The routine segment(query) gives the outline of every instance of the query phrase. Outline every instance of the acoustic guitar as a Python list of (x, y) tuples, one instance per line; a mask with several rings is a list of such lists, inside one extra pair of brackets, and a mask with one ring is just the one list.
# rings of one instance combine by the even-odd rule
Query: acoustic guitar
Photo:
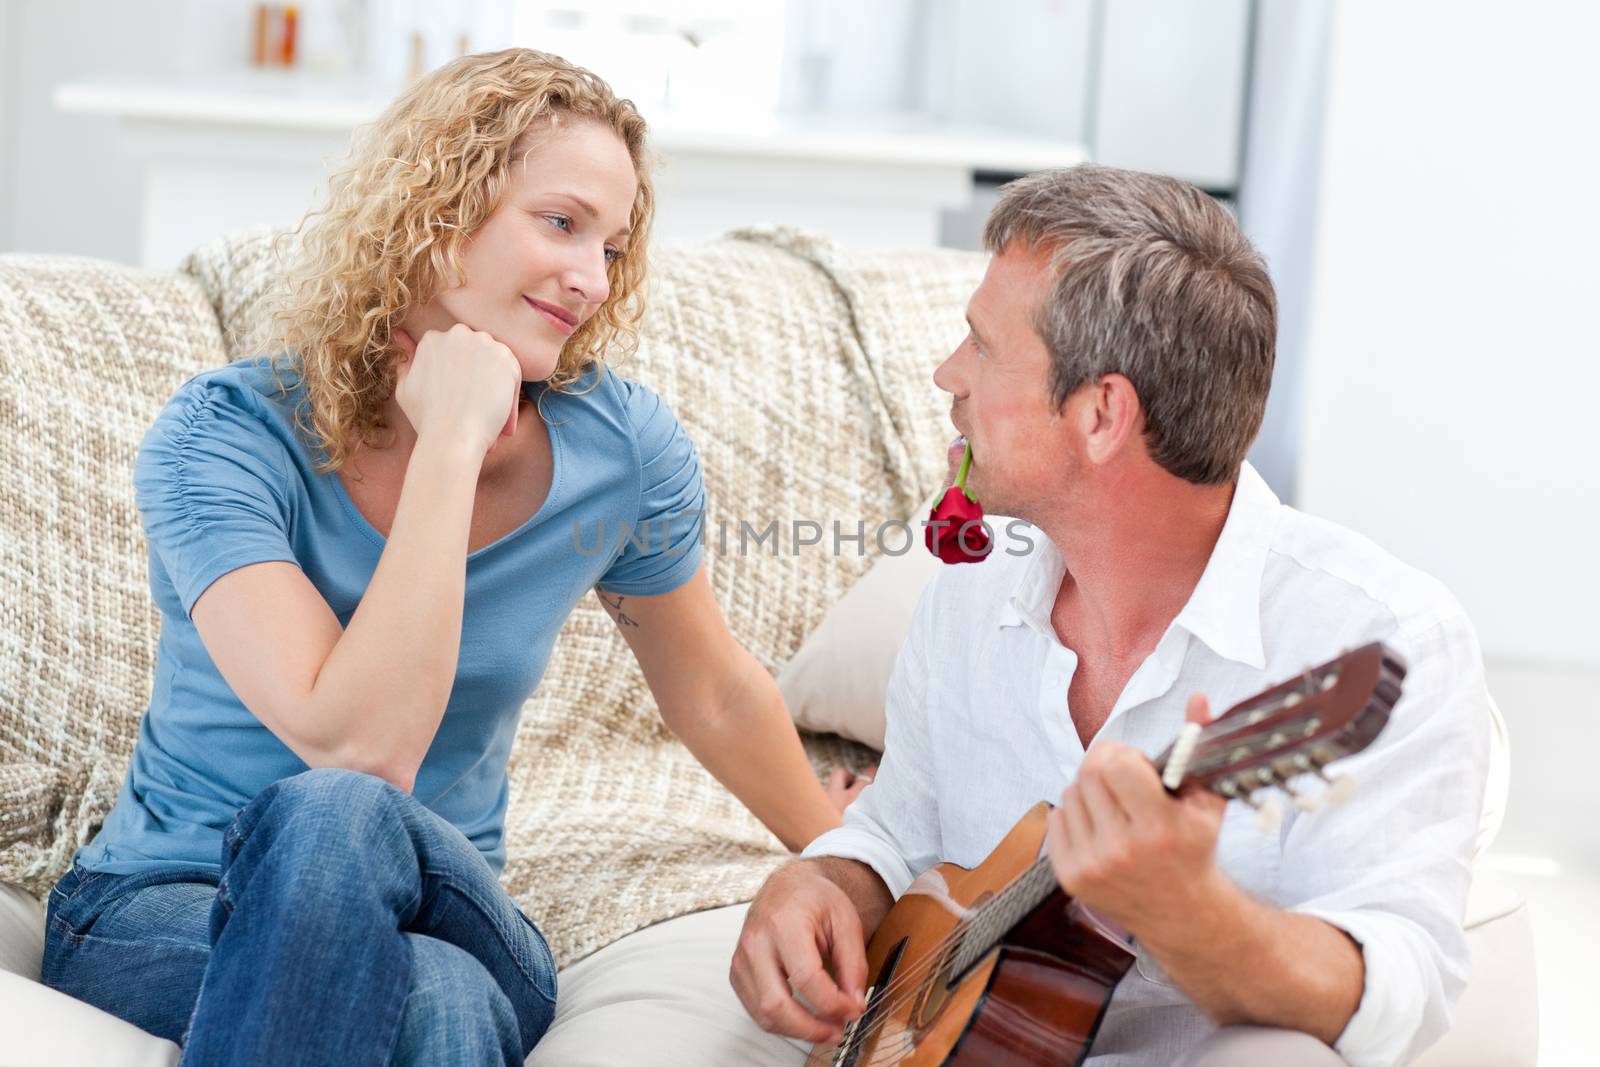
[[(847, 1027), (840, 1043), (817, 1045), (807, 1067), (1078, 1065), (1086, 1058), (1114, 989), (1136, 957), (1127, 933), (1081, 906), (1062, 891), (1042, 850), (1049, 805), (1041, 803), (1029, 811), (977, 869), (941, 863), (918, 878), (889, 912), (867, 946), (869, 985), (864, 1013)], [(1319, 776), (1327, 786), (1318, 798), (1335, 803), (1351, 784), (1347, 778), (1333, 783), (1322, 771), (1327, 764), (1365, 748), (1378, 736), (1400, 694), (1405, 664), (1391, 648), (1373, 642), (1250, 698), (1205, 725), (1191, 724), (1155, 762), (1170, 793), (1195, 785), (1255, 806), (1269, 828), (1282, 810), (1275, 791), (1284, 790), (1304, 810), (1316, 806), (1312, 796), (1290, 789), (1292, 778)]]

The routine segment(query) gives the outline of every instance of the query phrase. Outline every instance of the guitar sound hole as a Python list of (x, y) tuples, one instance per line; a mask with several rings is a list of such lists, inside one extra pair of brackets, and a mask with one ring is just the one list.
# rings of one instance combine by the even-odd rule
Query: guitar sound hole
[[(970, 925), (960, 935), (954, 938), (942, 949), (936, 966), (930, 968), (931, 973), (920, 983), (915, 1003), (909, 1017), (910, 1025), (919, 1033), (931, 1027), (965, 975), (953, 973), (953, 968), (967, 939), (979, 935)], [(993, 891), (984, 891), (972, 901), (968, 908), (976, 915), (997, 896)], [(1000, 925), (1002, 929), (1010, 927), (1008, 922)], [(970, 962), (963, 970), (971, 970)]]
[(937, 965), (921, 983), (910, 1018), (913, 1029), (919, 1033), (931, 1027), (957, 986), (953, 983), (950, 968), (960, 941), (941, 952)]

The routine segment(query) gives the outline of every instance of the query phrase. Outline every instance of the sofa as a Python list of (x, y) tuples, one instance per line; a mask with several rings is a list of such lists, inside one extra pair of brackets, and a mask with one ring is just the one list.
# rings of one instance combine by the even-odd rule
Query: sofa
[[(45, 896), (113, 803), (148, 696), (160, 617), (148, 600), (144, 546), (129, 474), (141, 435), (178, 384), (196, 372), (247, 355), (278, 278), (269, 230), (253, 230), (206, 244), (169, 273), (63, 257), (0, 255), (0, 614), (0, 1063), (174, 1064), (177, 1047), (38, 984)], [(964, 303), (982, 273), (982, 257), (953, 251), (849, 252), (815, 235), (761, 227), (657, 253), (640, 347), (616, 366), (664, 395), (696, 441), (707, 481), (707, 570), (733, 631), (782, 684), (817, 769), (868, 764), (889, 663), (932, 564), (872, 537), (881, 524), (914, 517), (944, 475), (948, 404), (931, 383), (931, 370), (961, 335)], [(786, 853), (663, 729), (641, 677), (611, 621), (591, 599), (565, 624), (541, 687), (525, 706), (511, 762), (504, 885), (547, 934), (562, 971), (557, 1020), (530, 1065), (798, 1064), (803, 1046), (754, 1031), (727, 986), (726, 964), (746, 903)], [(1534, 1063), (1536, 1021), (1530, 932), (1523, 902), (1480, 872), (1466, 918), (1477, 963), (1454, 1030), (1418, 1062), (1461, 1066)], [(1481, 836), (1486, 847), (1504, 801), (1504, 745)]]

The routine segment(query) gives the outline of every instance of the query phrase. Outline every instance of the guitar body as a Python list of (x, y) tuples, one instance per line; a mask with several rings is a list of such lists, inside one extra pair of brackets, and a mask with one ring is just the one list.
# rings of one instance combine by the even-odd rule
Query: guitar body
[(868, 946), (868, 973), (875, 990), (890, 985), (899, 995), (888, 999), (860, 1038), (840, 1046), (819, 1046), (808, 1060), (808, 1067), (861, 1067), (891, 1064), (924, 1067), (1075, 1065), (1084, 1059), (1114, 989), (1135, 958), (1124, 937), (1056, 890), (1004, 936), (999, 945), (952, 984), (947, 936), (956, 932), (961, 920), (1034, 865), (1043, 843), (1048, 805), (1041, 803), (1028, 812), (980, 866), (970, 870), (949, 863), (936, 866), (919, 877), (889, 912)]

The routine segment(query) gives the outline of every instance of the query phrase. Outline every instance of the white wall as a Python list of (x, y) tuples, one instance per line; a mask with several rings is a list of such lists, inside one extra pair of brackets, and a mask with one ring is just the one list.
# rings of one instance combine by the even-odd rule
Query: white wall
[(1088, 146), (1094, 159), (1114, 165), (1178, 176), (1208, 189), (1232, 192), (1238, 184), (1247, 78), (1251, 0), (872, 0), (790, 0), (783, 100), (790, 110), (816, 110), (835, 115), (880, 111), (913, 111), (959, 125), (990, 126)]
[(1249, 459), (1283, 500), (1297, 501), (1296, 477), (1303, 416), (1305, 358), (1316, 235), (1317, 184), (1319, 179), (1327, 69), (1327, 42), (1336, 0), (1256, 0), (1248, 130), (1238, 206), (1242, 225), (1267, 262), (1278, 301), (1278, 335), (1274, 378), (1262, 428)]
[(166, 79), (243, 66), (249, 50), (249, 0), (144, 0), (137, 4), (87, 0), (0, 0), (0, 250), (84, 255), (138, 263), (141, 187), (131, 158), (123, 152), (118, 124), (115, 119), (61, 113), (52, 100), (58, 84), (84, 80)]
[(1089, 132), (1095, 160), (1111, 165), (1175, 176), (1212, 191), (1232, 191), (1238, 182), (1247, 76), (1251, 6), (1248, 0), (1113, 0), (1102, 4)]
[(52, 101), (55, 85), (76, 79), (120, 76), (170, 68), (184, 50), (172, 31), (183, 5), (177, 0), (151, 0), (137, 5), (96, 3), (91, 0), (11, 0), (9, 16), (14, 64), (13, 154), (0, 159), (11, 194), (1, 203), (8, 215), (6, 250), (92, 255), (132, 263), (138, 259), (139, 183), (129, 160), (120, 151), (117, 126), (113, 119), (62, 115)]
[(876, 0), (868, 5), (857, 0), (790, 0), (785, 9), (783, 56), (779, 102), (784, 111), (836, 115), (908, 111), (917, 109), (919, 57), (915, 54), (926, 13), (924, 0)]
[(1075, 144), (1087, 144), (1090, 84), (1096, 68), (1095, 49), (1097, 41), (1091, 0), (1009, 0), (1002, 6), (991, 0), (933, 0), (924, 11), (927, 41), (922, 60), (920, 97), (932, 114), (959, 124), (1000, 126)]
[(0, 252), (13, 248), (13, 233), (15, 213), (10, 207), (14, 201), (13, 192), (16, 154), (15, 123), (16, 86), (20, 48), (15, 16), (16, 6), (0, 0)]
[(1596, 208), (1599, 6), (1551, 0), (1514, 4), (1415, 2), (1340, 4), (1331, 52), (1299, 494), (1302, 507), (1362, 530), (1402, 558), (1442, 578), (1469, 609), (1489, 656), (1600, 665), (1600, 489), (1595, 430), (1600, 384), (1600, 348), (1592, 310), (1600, 284), (1600, 212)]

